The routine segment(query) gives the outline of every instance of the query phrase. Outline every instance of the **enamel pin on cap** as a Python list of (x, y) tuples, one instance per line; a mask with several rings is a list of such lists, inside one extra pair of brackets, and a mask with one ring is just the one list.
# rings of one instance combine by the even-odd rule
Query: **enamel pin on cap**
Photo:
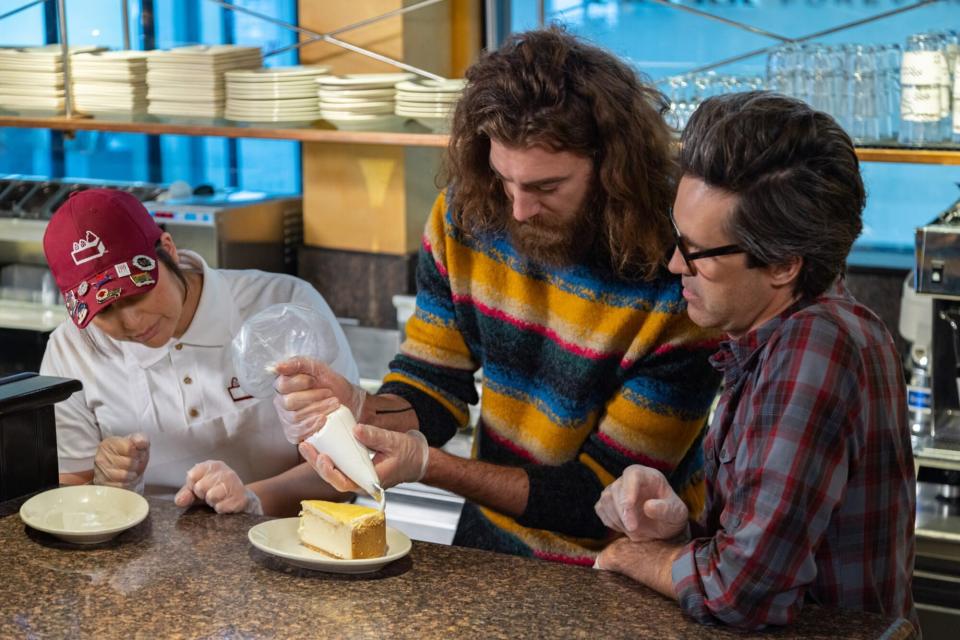
[(84, 329), (96, 314), (120, 298), (148, 293), (158, 282), (157, 248), (163, 232), (137, 198), (130, 193), (113, 189), (90, 189), (71, 194), (48, 222), (43, 241), (45, 256), (73, 320), (79, 328)]

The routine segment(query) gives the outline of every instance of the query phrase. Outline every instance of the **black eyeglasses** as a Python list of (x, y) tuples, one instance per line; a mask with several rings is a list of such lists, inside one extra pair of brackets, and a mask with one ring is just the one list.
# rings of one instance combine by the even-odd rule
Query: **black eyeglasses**
[(684, 244), (682, 236), (679, 231), (672, 213), (669, 215), (675, 239), (676, 246), (688, 267), (691, 271), (695, 270), (692, 264), (695, 260), (711, 257), (715, 257), (742, 253), (746, 253), (745, 249), (736, 244), (730, 244), (694, 252), (688, 251)]

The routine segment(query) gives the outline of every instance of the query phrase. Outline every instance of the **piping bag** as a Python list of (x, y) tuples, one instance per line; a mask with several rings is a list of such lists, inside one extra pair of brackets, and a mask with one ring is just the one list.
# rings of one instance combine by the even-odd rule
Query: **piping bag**
[(340, 471), (378, 502), (380, 510), (383, 511), (385, 506), (385, 493), (380, 484), (379, 478), (371, 459), (373, 453), (357, 440), (353, 431), (356, 421), (351, 411), (342, 405), (326, 417), (323, 427), (305, 440), (319, 452), (328, 455)]

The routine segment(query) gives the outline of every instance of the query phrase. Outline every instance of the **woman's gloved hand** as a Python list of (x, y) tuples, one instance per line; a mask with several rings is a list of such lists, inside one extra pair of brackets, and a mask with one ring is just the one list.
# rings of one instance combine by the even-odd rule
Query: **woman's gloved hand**
[(180, 507), (188, 507), (198, 502), (204, 502), (218, 513), (246, 513), (262, 515), (263, 511), (259, 497), (251, 490), (246, 488), (239, 476), (223, 461), (208, 460), (195, 465), (187, 472), (184, 486), (177, 493), (173, 501)]
[(277, 393), (274, 399), (274, 404), (283, 427), (285, 436), (290, 443), (297, 444), (321, 428), (327, 416), (341, 404), (347, 407), (358, 421), (367, 395), (364, 390), (333, 370), (325, 363), (305, 357), (296, 357), (276, 364), (277, 377), (274, 387)]
[(604, 490), (594, 509), (605, 525), (612, 530), (624, 533), (631, 541), (669, 540), (684, 532), (687, 527), (689, 514), (686, 506), (673, 490), (664, 475), (658, 470), (640, 465), (633, 465), (626, 468), (621, 476)]
[(150, 441), (146, 434), (136, 433), (125, 437), (108, 437), (99, 443), (94, 460), (94, 484), (112, 486), (142, 492), (143, 475), (149, 460)]
[[(380, 481), (381, 487), (385, 489), (406, 482), (416, 482), (422, 479), (426, 471), (429, 458), (429, 446), (425, 436), (418, 430), (399, 432), (383, 429), (368, 425), (357, 424), (354, 429), (354, 435), (359, 442), (375, 453), (372, 461)], [(322, 479), (339, 491), (362, 492), (360, 488), (337, 468), (329, 456), (319, 453), (310, 443), (300, 443), (299, 450), (306, 461), (315, 469)]]

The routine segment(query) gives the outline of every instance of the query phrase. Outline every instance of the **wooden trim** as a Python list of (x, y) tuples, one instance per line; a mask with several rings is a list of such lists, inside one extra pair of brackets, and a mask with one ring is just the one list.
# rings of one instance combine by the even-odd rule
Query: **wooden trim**
[[(70, 132), (82, 130), (140, 133), (152, 135), (169, 134), (234, 138), (258, 138), (288, 140), (307, 142), (387, 145), (446, 148), (448, 135), (440, 133), (405, 131), (354, 131), (333, 129), (331, 124), (320, 121), (320, 126), (304, 125), (300, 127), (271, 127), (267, 125), (235, 123), (223, 120), (185, 119), (125, 120), (111, 120), (83, 117), (68, 118), (64, 116), (20, 116), (0, 115), (0, 127), (43, 128)], [(861, 147), (856, 152), (861, 161), (874, 162), (946, 165), (960, 165), (960, 144), (954, 148), (928, 149)]]
[(16, 117), (0, 115), (0, 127), (43, 128), (69, 132), (82, 130), (139, 133), (152, 135), (171, 134), (236, 138), (262, 138), (310, 142), (367, 144), (434, 147), (446, 147), (448, 135), (434, 133), (374, 131), (349, 131), (305, 125), (297, 128), (277, 128), (256, 124), (220, 124), (225, 121), (202, 120), (166, 121), (131, 121), (103, 120), (91, 118), (68, 118), (64, 116), (43, 117), (39, 116)]
[(960, 165), (960, 146), (954, 149), (921, 149), (899, 148), (857, 148), (857, 155), (861, 161), (896, 163), (906, 163), (944, 165)]

